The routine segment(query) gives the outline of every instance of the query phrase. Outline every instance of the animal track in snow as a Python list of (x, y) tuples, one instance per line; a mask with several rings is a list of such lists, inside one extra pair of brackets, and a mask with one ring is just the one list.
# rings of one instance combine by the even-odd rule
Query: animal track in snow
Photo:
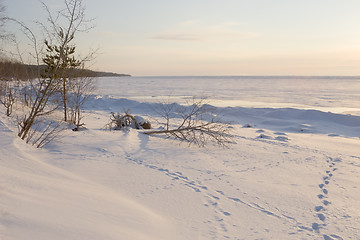
[(316, 212), (318, 212), (325, 209), (324, 208), (323, 206), (317, 206), (314, 208)]
[(312, 229), (318, 232), (320, 227), (318, 223), (312, 223)]
[[(311, 225), (312, 230), (320, 234), (322, 230), (322, 226), (326, 226), (325, 222), (326, 220), (326, 215), (327, 209), (323, 207), (328, 205), (332, 203), (331, 202), (327, 200), (329, 192), (327, 188), (324, 187), (326, 187), (330, 184), (335, 171), (337, 170), (336, 163), (341, 162), (341, 158), (332, 159), (334, 158), (329, 157), (326, 161), (328, 164), (328, 168), (325, 172), (325, 175), (322, 177), (323, 183), (318, 184), (319, 189), (321, 193), (317, 195), (318, 199), (321, 200), (322, 205), (319, 205), (314, 207), (314, 211), (316, 212), (316, 217), (324, 224), (322, 224), (316, 222), (312, 223), (312, 227)], [(321, 236), (326, 240), (342, 239), (340, 236), (333, 234), (328, 235), (324, 234)]]
[(324, 197), (324, 195), (320, 194), (319, 194), (316, 196), (320, 199), (323, 199)]
[(317, 215), (321, 221), (325, 221), (325, 217), (324, 214), (321, 213), (317, 214)]
[(324, 239), (325, 240), (333, 240), (338, 239), (339, 240), (343, 240), (343, 238), (337, 235), (333, 234), (329, 236), (327, 235), (323, 235)]
[(232, 213), (223, 209), (220, 204), (221, 196), (225, 196), (223, 192), (219, 190), (215, 191), (210, 190), (207, 186), (203, 185), (201, 181), (197, 180), (193, 180), (185, 175), (181, 172), (177, 171), (173, 171), (169, 169), (151, 164), (149, 164), (131, 157), (130, 154), (126, 154), (126, 158), (130, 161), (134, 162), (145, 167), (162, 173), (171, 178), (171, 180), (175, 181), (202, 195), (207, 201), (203, 205), (212, 209), (214, 213), (214, 221), (208, 221), (207, 223), (214, 226), (210, 227), (214, 229), (211, 233), (214, 239), (218, 239), (220, 234), (225, 234), (228, 232), (226, 218), (232, 215)]

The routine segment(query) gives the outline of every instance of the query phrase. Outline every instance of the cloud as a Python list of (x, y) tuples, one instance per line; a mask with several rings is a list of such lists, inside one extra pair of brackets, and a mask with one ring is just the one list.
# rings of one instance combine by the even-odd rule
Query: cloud
[(201, 40), (201, 35), (192, 33), (158, 33), (160, 34), (156, 34), (150, 37), (152, 39), (161, 40), (180, 41), (197, 41)]
[(149, 38), (157, 40), (180, 41), (201, 41), (224, 40), (237, 40), (244, 39), (255, 38), (260, 36), (260, 34), (253, 32), (243, 31), (240, 24), (236, 23), (230, 22), (214, 25), (203, 25), (196, 21), (188, 21), (179, 24), (173, 28), (177, 30), (166, 31), (154, 34)]
[(116, 39), (123, 38), (124, 36), (128, 36), (130, 34), (126, 34), (122, 32), (110, 31), (101, 31), (97, 32), (98, 36), (104, 37), (107, 38), (118, 38)]

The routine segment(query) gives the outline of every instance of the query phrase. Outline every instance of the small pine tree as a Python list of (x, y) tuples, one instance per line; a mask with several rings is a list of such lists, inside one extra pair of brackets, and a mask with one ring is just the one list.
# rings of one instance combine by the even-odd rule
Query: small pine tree
[[(45, 73), (44, 73), (43, 77), (51, 79), (59, 83), (60, 87), (59, 92), (61, 93), (64, 112), (64, 121), (67, 121), (67, 115), (68, 117), (67, 108), (67, 94), (69, 89), (69, 83), (74, 75), (74, 70), (81, 66), (81, 61), (77, 60), (74, 56), (75, 51), (76, 47), (64, 44), (59, 46), (55, 45), (51, 45), (47, 40), (45, 42), (47, 53), (43, 59), (43, 61), (46, 65)], [(62, 28), (58, 35), (63, 40), (65, 40)], [(64, 43), (67, 41), (62, 41)]]

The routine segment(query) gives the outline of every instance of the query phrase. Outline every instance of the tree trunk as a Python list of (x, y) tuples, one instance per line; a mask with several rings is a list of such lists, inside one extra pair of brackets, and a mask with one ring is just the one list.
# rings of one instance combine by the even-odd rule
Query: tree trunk
[(64, 114), (64, 121), (67, 122), (67, 105), (66, 90), (66, 78), (63, 78), (63, 94), (62, 92), (63, 98)]
[(18, 136), (23, 140), (24, 140), (31, 128), (34, 122), (36, 116), (32, 116), (28, 118), (23, 122), (24, 125), (20, 132), (19, 132)]

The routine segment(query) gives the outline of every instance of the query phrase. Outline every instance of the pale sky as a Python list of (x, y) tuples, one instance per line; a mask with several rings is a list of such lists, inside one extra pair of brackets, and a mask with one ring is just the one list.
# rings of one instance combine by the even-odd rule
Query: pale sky
[[(91, 32), (79, 35), (76, 40), (80, 49), (99, 48), (100, 53), (93, 65), (92, 69), (124, 73), (128, 73), (135, 76), (169, 75), (360, 75), (360, 0), (126, 0), (83, 0), (88, 18), (96, 18), (94, 22), (96, 26)], [(9, 16), (31, 24), (32, 20), (44, 20), (45, 14), (38, 0), (2, 0)], [(63, 0), (43, 0), (50, 7), (63, 5)]]

